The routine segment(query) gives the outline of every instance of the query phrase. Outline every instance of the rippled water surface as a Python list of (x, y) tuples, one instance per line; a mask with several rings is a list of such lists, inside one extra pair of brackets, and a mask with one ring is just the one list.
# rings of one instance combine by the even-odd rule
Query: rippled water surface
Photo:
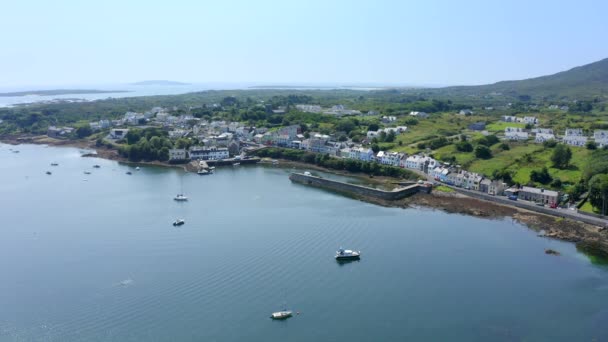
[[(141, 171), (110, 161), (81, 157), (78, 149), (0, 145), (0, 273), (0, 341), (427, 341), (584, 341), (608, 339), (608, 269), (593, 265), (570, 244), (537, 237), (535, 233), (509, 219), (488, 220), (424, 209), (382, 208), (288, 181), (289, 170), (259, 166), (218, 169), (213, 176), (188, 175), (177, 169), (142, 167)], [(332, 257), (339, 246), (362, 250), (361, 261), (339, 265)], [(282, 322), (269, 320), (269, 314), (285, 306), (301, 314)], [(178, 204), (171, 199), (182, 187), (190, 201)], [(544, 255), (545, 247), (561, 251), (560, 257)], [(170, 224), (177, 218), (184, 218), (187, 224), (176, 229)]]

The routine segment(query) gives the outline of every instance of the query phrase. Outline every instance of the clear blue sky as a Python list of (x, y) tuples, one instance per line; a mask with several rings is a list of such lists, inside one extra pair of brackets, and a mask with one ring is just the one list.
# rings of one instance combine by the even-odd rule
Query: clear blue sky
[(253, 1), (125, 1), (20, 1), (3, 1), (0, 25), (0, 86), (85, 84), (129, 82), (152, 79), (164, 79), (193, 82), (352, 83), (411, 84), (479, 84), (508, 79), (520, 79), (552, 73), (608, 57), (608, 1), (520, 1), (447, 1), (432, 0), (410, 1), (259, 0)]

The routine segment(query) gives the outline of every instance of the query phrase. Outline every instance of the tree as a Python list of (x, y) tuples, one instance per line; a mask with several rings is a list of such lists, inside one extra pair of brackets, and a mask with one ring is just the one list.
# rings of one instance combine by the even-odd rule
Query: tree
[(503, 151), (510, 150), (510, 146), (506, 143), (502, 142), (504, 143), (500, 144), (500, 146), (499, 146)]
[(473, 145), (469, 142), (465, 140), (466, 141), (462, 141), (456, 144), (456, 149), (461, 152), (471, 152), (474, 150)]
[(553, 153), (551, 157), (551, 161), (553, 162), (554, 167), (561, 169), (567, 168), (572, 157), (572, 153), (569, 147), (563, 144), (558, 144), (555, 148)]
[(83, 138), (89, 136), (93, 133), (91, 127), (90, 129), (90, 125), (86, 124), (88, 125), (83, 125), (76, 128), (76, 134), (78, 138)]
[(492, 179), (497, 180), (501, 180), (509, 185), (513, 183), (512, 178), (511, 172), (505, 169), (501, 170), (494, 170), (494, 171), (492, 175)]
[(535, 170), (531, 171), (530, 176), (530, 180), (534, 182), (537, 182), (543, 184), (547, 184), (551, 182), (552, 178), (549, 173), (547, 168), (543, 167), (540, 171)]
[(475, 149), (475, 156), (478, 158), (484, 159), (488, 159), (492, 158), (492, 154), (490, 149), (487, 147), (482, 145), (478, 145)]
[(586, 148), (589, 150), (596, 150), (597, 148), (597, 144), (593, 141), (588, 141), (586, 144)]
[(388, 134), (387, 134), (385, 138), (385, 142), (393, 142), (395, 140), (396, 136), (395, 132), (394, 130), (390, 130)]
[(554, 139), (550, 139), (543, 142), (543, 146), (546, 148), (554, 148), (557, 144), (557, 143)]
[(372, 143), (371, 148), (374, 153), (378, 153), (380, 150), (379, 146), (377, 144), (373, 144)]
[(387, 135), (385, 131), (381, 131), (377, 138), (379, 139), (376, 139), (380, 142), (385, 142), (386, 140)]
[(354, 122), (350, 119), (343, 119), (345, 120), (341, 120), (336, 126), (336, 130), (338, 131), (345, 132), (349, 132), (353, 130), (356, 127)]
[(379, 129), (379, 125), (376, 123), (372, 123), (368, 125), (368, 131), (378, 131)]
[(478, 140), (478, 144), (480, 144), (489, 147), (499, 142), (499, 140), (497, 136), (495, 135), (490, 135), (483, 137)]
[(589, 200), (593, 207), (598, 208), (603, 215), (606, 211), (606, 200), (608, 196), (608, 174), (599, 174), (592, 177), (589, 181)]

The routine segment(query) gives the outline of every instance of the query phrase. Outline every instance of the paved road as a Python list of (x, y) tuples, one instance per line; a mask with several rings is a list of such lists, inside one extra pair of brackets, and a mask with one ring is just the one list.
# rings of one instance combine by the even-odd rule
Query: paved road
[[(603, 227), (608, 227), (608, 220), (588, 215), (582, 214), (577, 211), (563, 208), (556, 208), (540, 207), (533, 202), (521, 200), (513, 201), (503, 196), (495, 196), (473, 190), (468, 190), (443, 183), (441, 184), (449, 187), (462, 194), (481, 199), (514, 207), (522, 208), (528, 210), (559, 217), (563, 217)], [(426, 178), (430, 182), (435, 183), (438, 182), (429, 175), (417, 170), (411, 170)]]

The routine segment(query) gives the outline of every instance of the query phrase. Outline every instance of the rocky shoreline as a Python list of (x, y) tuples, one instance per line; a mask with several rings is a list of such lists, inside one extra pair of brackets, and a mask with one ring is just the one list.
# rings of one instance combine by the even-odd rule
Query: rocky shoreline
[[(574, 242), (581, 251), (598, 258), (608, 261), (608, 230), (582, 222), (552, 216), (502, 204), (490, 202), (456, 193), (445, 193), (436, 191), (429, 194), (420, 193), (410, 197), (395, 201), (389, 201), (363, 196), (356, 196), (357, 199), (382, 206), (406, 208), (413, 207), (424, 207), (447, 212), (468, 215), (490, 219), (501, 219), (510, 217), (534, 230), (539, 232), (539, 236)], [(74, 147), (95, 150), (96, 153), (85, 154), (84, 157), (95, 157), (132, 164), (182, 168), (186, 171), (191, 172), (196, 169), (192, 163), (186, 164), (171, 164), (164, 162), (140, 162), (134, 163), (119, 155), (117, 150), (105, 147), (96, 147), (94, 141), (86, 140), (61, 140), (49, 138), (45, 136), (21, 136), (17, 137), (3, 137), (0, 141), (10, 144), (42, 144), (54, 146)], [(339, 172), (314, 165), (298, 162), (283, 160), (279, 160), (279, 167), (294, 167), (331, 173), (343, 176), (356, 177), (362, 179), (369, 183), (383, 184), (387, 186), (396, 184), (401, 180), (387, 177), (371, 177), (344, 171)]]

